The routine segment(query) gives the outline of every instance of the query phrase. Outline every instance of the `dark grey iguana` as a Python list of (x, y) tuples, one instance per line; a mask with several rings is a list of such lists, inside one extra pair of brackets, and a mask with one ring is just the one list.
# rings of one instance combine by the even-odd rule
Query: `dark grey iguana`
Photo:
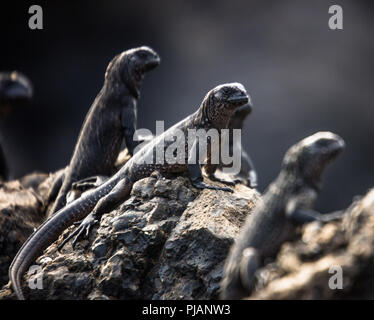
[[(230, 180), (221, 179), (215, 175), (215, 172), (220, 172), (223, 167), (229, 168), (232, 164), (225, 165), (221, 163), (217, 164), (207, 163), (204, 165), (203, 169), (207, 175), (211, 180), (233, 185), (240, 182), (252, 188), (257, 187), (257, 174), (251, 159), (247, 153), (242, 147), (242, 144), (238, 141), (234, 141), (232, 131), (232, 129), (242, 129), (245, 120), (252, 110), (252, 104), (249, 96), (249, 103), (246, 104), (236, 109), (231, 118), (228, 125), (228, 129), (230, 129), (229, 152), (230, 155), (234, 154), (234, 150), (241, 154), (241, 166), (240, 170), (237, 174), (229, 175)], [(72, 184), (72, 191), (68, 194), (69, 202), (76, 199), (84, 191), (90, 188), (96, 187), (107, 180), (107, 176), (94, 176), (82, 180)], [(124, 149), (120, 154), (115, 165), (123, 164), (127, 162), (130, 157), (127, 149)], [(146, 136), (139, 136), (138, 138), (141, 142), (143, 146), (154, 138), (153, 134)]]
[(330, 132), (319, 132), (304, 139), (290, 148), (284, 157), (280, 174), (265, 192), (260, 203), (246, 220), (235, 243), (232, 247), (225, 264), (223, 278), (221, 284), (221, 299), (238, 299), (249, 296), (253, 288), (256, 270), (262, 265), (265, 258), (273, 257), (284, 242), (292, 238), (295, 234), (296, 226), (313, 221), (329, 221), (341, 217), (341, 213), (321, 214), (312, 210), (321, 186), (321, 177), (326, 165), (336, 158), (344, 148), (344, 141), (338, 136)]
[(86, 117), (78, 138), (70, 164), (56, 180), (51, 188), (48, 203), (58, 194), (50, 213), (56, 212), (66, 204), (66, 197), (73, 183), (88, 177), (99, 175), (111, 175), (124, 138), (131, 156), (137, 144), (133, 139), (137, 121), (137, 105), (140, 94), (141, 85), (145, 74), (159, 65), (160, 61), (158, 54), (148, 47), (144, 46), (125, 51), (113, 58), (107, 67), (104, 84), (92, 105)]
[[(79, 227), (62, 242), (60, 248), (75, 235), (73, 246), (84, 232), (88, 234), (92, 226), (104, 213), (108, 213), (128, 197), (133, 185), (136, 181), (146, 177), (156, 170), (162, 174), (174, 173), (179, 174), (188, 173), (193, 186), (202, 189), (206, 188), (215, 190), (232, 191), (230, 188), (207, 185), (203, 180), (201, 169), (201, 153), (199, 153), (201, 142), (197, 134), (195, 139), (189, 138), (188, 132), (192, 130), (205, 129), (203, 130), (215, 129), (219, 130), (227, 127), (230, 118), (235, 109), (248, 102), (248, 96), (243, 86), (237, 83), (220, 85), (208, 92), (201, 105), (197, 111), (152, 140), (138, 151), (115, 175), (97, 188), (84, 193), (81, 197), (54, 214), (39, 227), (26, 241), (15, 257), (10, 267), (9, 276), (13, 287), (19, 299), (24, 299), (21, 288), (21, 278), (29, 266), (40, 254), (46, 248), (59, 237), (66, 228), (75, 222), (84, 218)], [(177, 133), (183, 133), (184, 137), (181, 144), (177, 143), (177, 146), (182, 146), (176, 156), (180, 161), (175, 161), (174, 153), (175, 137)]]
[[(0, 72), (0, 120), (9, 112), (14, 109), (24, 105), (31, 100), (33, 93), (32, 85), (28, 78), (19, 72), (14, 71), (12, 72)], [(0, 144), (0, 180), (7, 180), (9, 172), (6, 160), (3, 149)]]

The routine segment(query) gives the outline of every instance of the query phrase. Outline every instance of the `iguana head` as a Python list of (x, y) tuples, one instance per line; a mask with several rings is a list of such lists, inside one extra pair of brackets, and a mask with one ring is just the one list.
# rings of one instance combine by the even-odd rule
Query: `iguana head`
[(25, 76), (18, 72), (15, 71), (11, 72), (0, 72), (0, 115), (7, 113), (10, 109), (16, 106), (20, 106), (24, 104), (29, 101), (32, 97), (33, 91), (31, 83), (29, 79)]
[(110, 63), (107, 68), (105, 79), (109, 80), (116, 79), (125, 83), (133, 95), (137, 97), (139, 96), (140, 86), (146, 72), (150, 71), (157, 67), (160, 63), (160, 57), (154, 50), (146, 46), (135, 48), (127, 50), (116, 56)]
[(285, 155), (283, 162), (283, 168), (300, 176), (307, 183), (314, 187), (319, 188), (321, 176), (327, 164), (334, 160), (343, 150), (345, 146), (344, 140), (337, 135), (331, 132), (318, 132), (302, 140), (290, 148)]
[(146, 46), (141, 47), (132, 49), (126, 51), (126, 54), (131, 72), (135, 74), (143, 74), (156, 68), (160, 63), (160, 58), (158, 54), (151, 48)]
[(250, 103), (250, 99), (243, 85), (239, 83), (229, 83), (220, 85), (209, 91), (205, 97), (202, 104), (202, 108), (205, 121), (211, 123), (212, 126), (218, 128), (226, 128), (231, 117), (236, 110), (240, 107)]

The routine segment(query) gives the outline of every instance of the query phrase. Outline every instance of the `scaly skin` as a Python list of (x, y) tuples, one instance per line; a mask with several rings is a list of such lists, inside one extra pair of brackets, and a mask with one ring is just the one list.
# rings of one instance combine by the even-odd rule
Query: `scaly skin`
[(137, 107), (142, 81), (145, 74), (159, 65), (160, 61), (158, 54), (148, 47), (143, 46), (125, 51), (113, 58), (107, 68), (103, 87), (93, 103), (87, 115), (79, 135), (71, 161), (64, 173), (55, 181), (48, 198), (47, 204), (54, 198), (59, 190), (56, 200), (48, 215), (52, 214), (62, 208), (66, 203), (66, 196), (74, 182), (96, 175), (111, 175), (114, 169), (114, 165), (120, 151), (121, 145), (124, 137), (129, 153), (132, 154), (136, 144), (133, 140), (133, 135), (136, 129)]
[[(208, 130), (212, 128), (220, 130), (227, 127), (230, 117), (236, 108), (248, 102), (248, 96), (242, 84), (233, 83), (219, 86), (208, 92), (199, 109), (194, 113), (172, 127), (159, 136), (154, 138), (143, 147), (111, 178), (97, 188), (84, 193), (80, 198), (72, 202), (52, 216), (35, 231), (24, 244), (14, 259), (10, 267), (9, 276), (13, 287), (19, 299), (24, 299), (21, 287), (21, 278), (29, 266), (40, 254), (46, 248), (59, 237), (63, 230), (75, 222), (85, 217), (80, 226), (58, 247), (60, 248), (71, 238), (76, 235), (73, 246), (84, 232), (88, 233), (93, 224), (105, 213), (109, 212), (127, 198), (135, 182), (150, 175), (153, 171), (158, 170), (161, 174), (172, 173), (181, 174), (187, 172), (193, 185), (201, 189), (207, 188), (216, 190), (233, 191), (228, 188), (208, 185), (203, 182), (200, 164), (191, 160), (200, 159), (194, 151), (189, 152), (188, 129), (203, 129)], [(158, 148), (164, 151), (174, 142), (174, 135), (178, 129), (183, 132), (185, 139), (182, 145), (186, 152), (183, 156), (183, 163), (170, 163), (170, 155), (164, 152), (164, 163), (157, 163), (153, 156)], [(198, 138), (189, 142), (194, 145), (190, 150), (197, 150)], [(154, 159), (144, 163), (148, 159)]]
[(341, 217), (341, 213), (321, 214), (312, 210), (321, 186), (321, 176), (326, 165), (334, 159), (344, 149), (344, 141), (338, 136), (330, 132), (319, 132), (304, 139), (289, 149), (284, 158), (281, 171), (278, 177), (268, 188), (265, 192), (261, 203), (256, 207), (254, 211), (246, 220), (235, 243), (231, 249), (225, 264), (223, 278), (221, 284), (221, 299), (239, 299), (250, 295), (253, 289), (256, 270), (263, 265), (264, 260), (275, 255), (284, 242), (295, 236), (296, 226), (313, 221), (330, 221)]
[[(14, 109), (20, 107), (24, 105), (31, 100), (33, 93), (31, 82), (25, 76), (18, 72), (14, 71), (15, 72), (0, 72), (0, 120), (2, 120), (5, 115), (10, 112)], [(8, 168), (6, 161), (5, 155), (0, 144), (0, 180), (7, 180), (9, 175)]]

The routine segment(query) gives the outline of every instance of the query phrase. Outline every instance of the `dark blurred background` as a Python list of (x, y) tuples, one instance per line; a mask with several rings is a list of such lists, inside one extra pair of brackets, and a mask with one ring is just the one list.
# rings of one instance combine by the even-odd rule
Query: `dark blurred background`
[[(319, 130), (329, 130), (339, 134), (346, 140), (347, 150), (327, 171), (324, 188), (317, 207), (323, 212), (348, 206), (354, 195), (362, 194), (374, 184), (374, 152), (373, 148), (374, 128), (373, 88), (374, 78), (374, 1), (223, 1), (139, 1), (64, 1), (2, 2), (0, 28), (0, 70), (18, 70), (25, 73), (34, 83), (35, 97), (31, 105), (12, 114), (1, 125), (2, 140), (14, 178), (33, 171), (55, 171), (68, 163), (84, 117), (102, 84), (106, 66), (114, 55), (128, 48), (145, 44), (154, 48), (162, 56), (162, 65), (146, 77), (139, 106), (139, 128), (148, 128), (155, 132), (155, 120), (164, 120), (167, 128), (195, 110), (208, 90), (221, 83), (237, 81), (243, 83), (252, 97), (255, 109), (248, 119), (243, 134), (245, 148), (251, 155), (258, 169), (261, 191), (278, 173), (283, 155), (288, 147), (302, 138)], [(333, 4), (342, 5), (344, 14), (344, 31), (333, 31), (328, 28), (328, 7)], [(33, 4), (41, 5), (44, 12), (44, 30), (29, 30), (28, 25), (28, 7)]]

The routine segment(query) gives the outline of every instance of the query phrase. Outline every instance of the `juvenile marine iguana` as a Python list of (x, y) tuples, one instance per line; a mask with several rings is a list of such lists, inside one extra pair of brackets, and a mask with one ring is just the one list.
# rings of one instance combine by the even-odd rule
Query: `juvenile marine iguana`
[[(84, 232), (88, 234), (93, 224), (105, 213), (109, 212), (128, 197), (133, 185), (136, 181), (146, 177), (156, 170), (162, 174), (174, 173), (179, 174), (188, 173), (193, 186), (202, 189), (206, 188), (215, 190), (232, 191), (230, 188), (208, 185), (203, 180), (200, 163), (197, 159), (201, 161), (199, 151), (199, 137), (188, 142), (188, 129), (218, 129), (227, 128), (230, 117), (236, 108), (248, 102), (248, 97), (243, 85), (236, 83), (219, 86), (209, 91), (197, 111), (153, 139), (136, 153), (115, 175), (100, 186), (83, 194), (80, 198), (69, 204), (53, 215), (38, 228), (27, 240), (17, 254), (12, 263), (9, 270), (9, 276), (13, 287), (19, 299), (24, 299), (21, 287), (21, 279), (31, 262), (39, 256), (41, 252), (57, 239), (66, 228), (78, 220), (83, 219), (79, 227), (60, 244), (59, 249), (74, 236), (73, 246)], [(185, 152), (177, 153), (183, 161), (174, 162), (173, 153), (166, 152), (170, 146), (175, 144), (175, 134), (183, 132), (185, 140), (182, 145)], [(157, 158), (157, 150), (161, 151), (162, 157), (159, 153)]]
[(254, 286), (255, 271), (263, 264), (265, 258), (273, 257), (284, 242), (295, 236), (296, 226), (316, 220), (326, 222), (341, 217), (341, 213), (321, 214), (312, 210), (321, 186), (321, 176), (327, 164), (337, 157), (344, 148), (344, 141), (338, 136), (330, 132), (319, 132), (300, 141), (288, 150), (283, 160), (281, 172), (277, 178), (268, 188), (265, 192), (261, 202), (247, 219), (237, 239), (231, 249), (225, 264), (223, 278), (221, 284), (221, 299), (238, 299), (249, 296)]
[[(241, 164), (240, 171), (236, 174), (230, 175), (231, 180), (233, 184), (241, 182), (250, 187), (254, 189), (257, 185), (257, 174), (254, 167), (253, 163), (250, 157), (244, 149), (239, 141), (234, 141), (233, 136), (233, 129), (242, 129), (244, 122), (247, 117), (252, 111), (252, 104), (249, 98), (249, 103), (236, 109), (229, 122), (228, 129), (230, 129), (229, 136), (229, 154), (232, 155), (239, 153), (241, 154)], [(211, 180), (216, 181), (224, 181), (215, 175), (215, 172), (218, 173), (225, 167), (227, 168), (233, 164), (225, 165), (222, 163), (218, 164), (214, 164), (208, 163), (204, 168), (205, 172)]]
[(149, 47), (144, 46), (125, 51), (114, 57), (107, 67), (104, 84), (92, 105), (86, 117), (78, 138), (70, 164), (56, 180), (51, 188), (47, 204), (58, 194), (50, 213), (54, 213), (63, 207), (66, 202), (66, 196), (74, 182), (89, 177), (99, 175), (111, 175), (124, 138), (128, 149), (131, 156), (137, 144), (133, 139), (137, 121), (137, 105), (140, 94), (141, 85), (145, 74), (159, 65), (160, 61), (158, 54)]
[[(28, 78), (19, 72), (14, 71), (12, 72), (0, 72), (0, 121), (9, 112), (14, 109), (24, 105), (31, 100), (33, 93), (32, 85)], [(9, 174), (5, 156), (2, 148), (0, 144), (0, 180), (7, 180)]]

